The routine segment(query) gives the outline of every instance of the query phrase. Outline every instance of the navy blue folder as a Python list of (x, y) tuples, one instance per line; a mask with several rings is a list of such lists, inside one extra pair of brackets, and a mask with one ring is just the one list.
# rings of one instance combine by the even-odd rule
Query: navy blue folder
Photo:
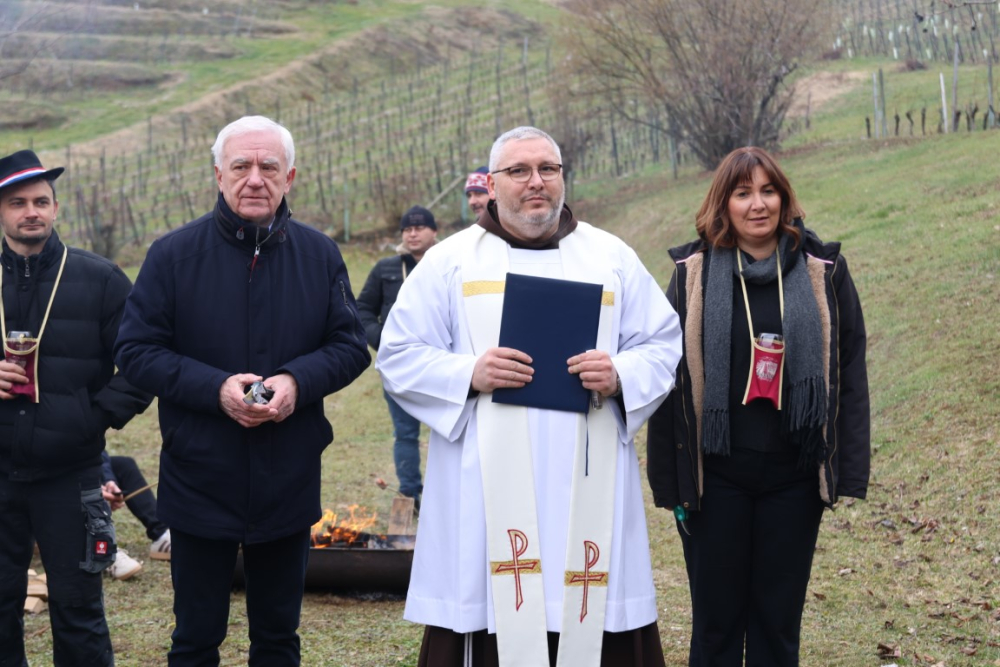
[(591, 392), (584, 388), (578, 375), (569, 374), (566, 361), (571, 357), (596, 347), (603, 289), (601, 284), (537, 277), (507, 273), (499, 341), (500, 347), (510, 347), (526, 353), (532, 358), (533, 380), (522, 388), (505, 388), (493, 390), (493, 402), (583, 413), (588, 412)]

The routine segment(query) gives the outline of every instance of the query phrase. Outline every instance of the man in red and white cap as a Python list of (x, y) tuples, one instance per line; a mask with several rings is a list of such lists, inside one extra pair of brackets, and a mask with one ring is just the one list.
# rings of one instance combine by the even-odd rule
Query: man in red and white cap
[(465, 195), (472, 215), (477, 219), (481, 215), (490, 199), (488, 191), (487, 182), (488, 167), (483, 166), (468, 175), (465, 186)]

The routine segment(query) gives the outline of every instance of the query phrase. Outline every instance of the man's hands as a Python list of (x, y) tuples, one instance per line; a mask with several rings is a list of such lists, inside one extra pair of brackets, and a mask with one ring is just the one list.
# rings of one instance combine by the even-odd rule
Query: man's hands
[(618, 374), (607, 351), (591, 350), (582, 354), (572, 357), (567, 361), (569, 372), (578, 375), (586, 389), (599, 392), (602, 396), (607, 397), (616, 393), (618, 386)]
[(281, 422), (287, 418), (294, 412), (297, 399), (297, 382), (291, 374), (286, 373), (273, 376), (264, 380), (264, 385), (273, 390), (274, 395), (269, 402), (269, 406), (277, 410), (278, 415), (274, 418), (274, 422)]
[[(242, 426), (252, 428), (268, 421), (280, 422), (288, 418), (294, 411), (297, 398), (297, 383), (292, 375), (286, 373), (277, 375), (264, 379), (256, 375), (244, 373), (231, 376), (220, 386), (219, 397), (220, 410)], [(268, 404), (247, 404), (243, 399), (246, 392), (244, 387), (263, 379), (265, 387), (273, 390), (274, 394)]]
[(530, 365), (533, 360), (527, 354), (511, 348), (490, 348), (476, 360), (472, 380), (472, 389), (484, 393), (490, 393), (498, 388), (519, 388), (531, 381), (534, 370)]
[(14, 394), (8, 393), (14, 384), (24, 384), (28, 382), (28, 379), (24, 369), (18, 365), (3, 359), (0, 363), (0, 399), (7, 400), (14, 398)]
[(114, 481), (107, 481), (102, 487), (102, 496), (109, 504), (112, 510), (115, 511), (119, 509), (125, 505), (122, 491)]
[[(498, 388), (521, 388), (533, 379), (534, 369), (530, 366), (532, 359), (527, 354), (511, 348), (491, 348), (478, 358), (475, 365), (472, 379), (472, 389), (486, 394)], [(568, 372), (579, 376), (585, 389), (598, 392), (605, 397), (616, 394), (618, 386), (618, 374), (607, 351), (591, 350), (571, 358), (567, 362)]]

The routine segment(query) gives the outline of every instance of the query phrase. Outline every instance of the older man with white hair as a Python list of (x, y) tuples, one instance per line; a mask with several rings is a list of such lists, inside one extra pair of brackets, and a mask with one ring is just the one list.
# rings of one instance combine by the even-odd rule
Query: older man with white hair
[[(521, 126), (499, 137), (492, 148), (487, 183), (492, 200), (475, 225), (432, 247), (402, 289), (383, 329), (377, 364), (387, 391), (405, 410), (432, 428), (420, 524), (405, 617), (426, 626), (420, 666), (499, 665), (506, 667), (544, 667), (557, 655), (558, 664), (580, 667), (608, 665), (663, 666), (639, 470), (632, 437), (670, 391), (681, 350), (678, 317), (633, 250), (617, 238), (577, 219), (566, 205), (559, 145), (542, 130)], [(594, 337), (585, 349), (534, 358), (521, 349), (499, 346), (500, 328), (506, 325), (510, 284), (525, 277), (584, 283), (595, 289)], [(555, 374), (584, 396), (584, 412), (498, 402), (500, 392), (548, 380)], [(550, 339), (557, 334), (540, 329), (533, 337)], [(541, 370), (554, 360), (555, 372)], [(558, 301), (541, 307), (559, 309)]]
[(237, 553), (243, 549), (251, 665), (296, 665), (300, 663), (299, 621), (311, 525), (320, 518), (320, 455), (334, 436), (323, 411), (323, 397), (347, 386), (371, 363), (343, 259), (334, 240), (292, 218), (285, 198), (295, 177), (294, 146), (289, 130), (266, 118), (252, 115), (233, 122), (220, 132), (213, 148), (219, 195), (214, 210), (153, 242), (127, 303), (115, 351), (121, 372), (138, 386), (157, 395), (162, 438), (158, 516), (171, 530), (175, 625), (168, 665), (219, 664), (219, 647), (228, 629), (230, 589)]

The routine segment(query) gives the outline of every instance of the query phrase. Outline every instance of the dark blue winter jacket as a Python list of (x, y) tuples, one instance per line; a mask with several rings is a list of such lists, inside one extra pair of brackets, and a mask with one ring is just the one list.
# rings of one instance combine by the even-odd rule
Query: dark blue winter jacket
[[(158, 239), (151, 246), (127, 303), (115, 350), (117, 365), (132, 383), (157, 395), (162, 442), (157, 514), (169, 527), (203, 537), (254, 543), (278, 539), (308, 527), (320, 518), (320, 456), (334, 436), (323, 409), (324, 397), (347, 386), (369, 365), (370, 359), (344, 262), (335, 241), (292, 218), (284, 200), (269, 231), (236, 217), (220, 195), (214, 211)], [(299, 386), (295, 412), (284, 421), (244, 429), (219, 408), (219, 389), (228, 376), (250, 372), (265, 377), (290, 372)]]

